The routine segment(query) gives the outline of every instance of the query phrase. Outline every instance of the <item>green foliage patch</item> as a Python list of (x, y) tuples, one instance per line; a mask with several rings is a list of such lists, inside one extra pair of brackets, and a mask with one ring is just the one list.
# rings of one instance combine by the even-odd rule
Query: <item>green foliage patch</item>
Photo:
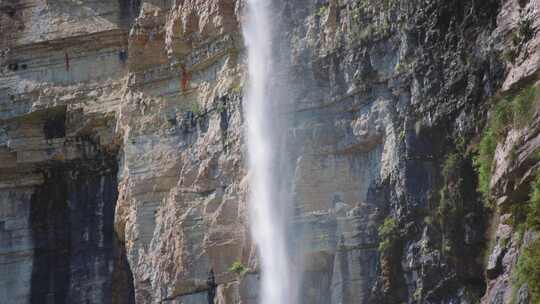
[(398, 228), (397, 221), (392, 217), (387, 217), (381, 226), (379, 227), (378, 232), (380, 242), (379, 243), (379, 252), (385, 253), (392, 247), (392, 243), (397, 239), (398, 235)]
[(503, 99), (496, 103), (493, 108), (489, 125), (499, 140), (503, 139), (507, 132), (511, 128), (523, 128), (532, 121), (539, 95), (539, 90), (537, 86), (533, 85), (530, 85), (520, 90), (520, 92), (512, 96)]
[[(527, 246), (520, 254), (513, 279), (513, 289), (512, 302), (516, 303), (517, 289), (527, 283), (532, 300), (532, 303), (538, 303), (540, 300), (540, 240), (538, 239)], [(538, 170), (535, 180), (532, 183), (528, 204), (520, 203), (514, 204), (511, 211), (512, 213), (511, 219), (513, 224), (521, 236), (525, 230), (531, 230), (537, 233), (540, 232), (540, 170)]]
[(529, 203), (527, 213), (527, 227), (536, 231), (540, 231), (540, 171), (539, 171), (532, 185)]
[(245, 266), (239, 261), (235, 261), (229, 268), (229, 272), (234, 273), (238, 275), (242, 275), (246, 273), (248, 270), (249, 269)]
[(532, 121), (535, 110), (536, 103), (538, 99), (539, 91), (537, 86), (532, 85), (525, 88), (512, 100), (512, 104), (513, 122), (515, 127), (522, 128), (526, 126)]
[(196, 103), (196, 102), (191, 105), (190, 110), (194, 115), (198, 117), (203, 115), (203, 110), (199, 103)]
[(512, 128), (522, 128), (531, 123), (538, 104), (540, 95), (539, 88), (533, 84), (531, 84), (522, 89), (518, 93), (498, 101), (494, 106), (491, 112), (491, 116), (486, 129), (483, 134), (474, 163), (478, 173), (479, 178), (478, 189), (482, 194), (488, 206), (490, 205), (490, 183), (492, 171), (492, 166), (495, 150), (498, 142), (504, 139), (508, 131)]
[(491, 113), (491, 120), (490, 118), (489, 126), (498, 141), (503, 139), (506, 135), (508, 129), (512, 124), (514, 118), (512, 110), (513, 108), (511, 102), (505, 99), (495, 104)]
[(474, 164), (477, 170), (478, 174), (478, 189), (482, 194), (487, 204), (489, 205), (490, 199), (490, 183), (492, 171), (492, 164), (497, 143), (493, 130), (489, 127), (484, 133), (482, 138), (478, 149), (478, 153), (474, 160)]
[(533, 19), (529, 17), (523, 17), (525, 18), (521, 18), (518, 22), (518, 30), (516, 34), (516, 39), (520, 40), (518, 42), (514, 41), (515, 44), (521, 44), (526, 42), (532, 39), (534, 36)]
[(521, 286), (526, 283), (528, 287), (531, 298), (531, 303), (539, 303), (540, 299), (540, 240), (535, 240), (526, 248), (525, 248), (519, 257), (516, 270), (514, 286)]
[(533, 26), (533, 19), (528, 16), (522, 17), (518, 21), (517, 27), (512, 33), (511, 40), (512, 44), (503, 54), (503, 59), (511, 63), (515, 63), (516, 59), (521, 52), (525, 44), (534, 37), (535, 30)]
[(226, 106), (224, 102), (218, 102), (216, 106), (216, 110), (218, 113), (222, 113), (225, 112), (226, 108)]
[(315, 14), (316, 16), (321, 17), (325, 15), (328, 10), (328, 6), (327, 5), (323, 5), (319, 7)]
[(239, 81), (232, 85), (232, 87), (230, 89), (233, 94), (237, 94), (238, 95), (242, 93), (243, 89), (242, 83)]

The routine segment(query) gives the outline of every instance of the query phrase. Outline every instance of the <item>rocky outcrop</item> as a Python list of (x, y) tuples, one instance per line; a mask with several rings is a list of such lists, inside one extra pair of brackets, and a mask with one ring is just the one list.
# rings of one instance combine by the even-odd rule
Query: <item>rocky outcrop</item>
[[(259, 275), (257, 254), (247, 228), (247, 193), (249, 178), (245, 165), (243, 89), (246, 84), (245, 52), (240, 31), (243, 1), (232, 0), (134, 1), (11, 1), (0, 3), (0, 269), (0, 296), (16, 303), (122, 303), (257, 303)], [(495, 0), (489, 1), (430, 1), (274, 0), (276, 64), (289, 67), (272, 86), (285, 97), (287, 109), (280, 117), (288, 128), (279, 148), (285, 156), (294, 206), (291, 240), (302, 281), (300, 291), (301, 303), (506, 303), (517, 298), (520, 303), (533, 303), (527, 285), (511, 286), (520, 254), (536, 237), (531, 228), (521, 237), (511, 222), (513, 206), (528, 200), (537, 165), (537, 119), (519, 128), (508, 128), (495, 151), (490, 184), (490, 194), (497, 207), (489, 209), (478, 192), (474, 156), (495, 99), (516, 94), (537, 80), (540, 1)]]

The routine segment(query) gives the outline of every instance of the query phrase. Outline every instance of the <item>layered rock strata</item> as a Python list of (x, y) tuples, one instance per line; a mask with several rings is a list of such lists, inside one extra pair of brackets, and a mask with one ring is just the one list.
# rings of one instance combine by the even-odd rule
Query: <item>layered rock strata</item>
[[(246, 85), (245, 51), (240, 31), (243, 2), (235, 0), (131, 1), (11, 1), (0, 3), (0, 268), (0, 298), (16, 303), (257, 303), (259, 275), (257, 254), (247, 228), (247, 193), (250, 179), (245, 164), (243, 90)], [(535, 0), (431, 1), (275, 0), (276, 52), (280, 65), (290, 67), (274, 89), (288, 91), (288, 108), (281, 116), (289, 127), (281, 148), (289, 163), (294, 210), (292, 243), (303, 280), (300, 289), (301, 303), (509, 303), (519, 289), (519, 303), (533, 303), (525, 286), (511, 286), (519, 254), (536, 236), (530, 229), (523, 243), (508, 221), (510, 206), (527, 199), (536, 168), (537, 116), (527, 127), (511, 129), (499, 143), (494, 159), (491, 183), (492, 198), (502, 208), (488, 209), (477, 190), (477, 175), (472, 158), (495, 97), (514, 94), (537, 80), (540, 2)], [(526, 19), (531, 30), (525, 37), (519, 34)], [(452, 170), (443, 169), (455, 153)]]

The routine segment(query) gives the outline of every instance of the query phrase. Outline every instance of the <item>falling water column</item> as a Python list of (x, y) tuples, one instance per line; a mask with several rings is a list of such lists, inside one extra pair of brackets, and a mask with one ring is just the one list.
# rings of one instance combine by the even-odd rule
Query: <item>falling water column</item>
[(246, 19), (242, 27), (248, 54), (248, 70), (249, 78), (245, 101), (249, 166), (250, 195), (249, 199), (251, 232), (258, 248), (261, 261), (262, 280), (261, 284), (260, 303), (265, 304), (291, 304), (295, 302), (293, 289), (295, 285), (291, 276), (287, 246), (286, 227), (287, 222), (286, 201), (280, 200), (280, 194), (279, 184), (276, 179), (279, 157), (276, 151), (280, 151), (278, 136), (279, 126), (275, 124), (276, 120), (276, 95), (273, 95), (271, 88), (273, 74), (279, 74), (272, 55), (272, 29), (270, 0), (247, 0)]

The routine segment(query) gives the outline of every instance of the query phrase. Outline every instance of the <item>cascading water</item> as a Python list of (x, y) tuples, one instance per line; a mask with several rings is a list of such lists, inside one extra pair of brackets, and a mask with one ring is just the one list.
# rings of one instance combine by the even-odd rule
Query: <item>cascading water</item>
[(281, 127), (278, 122), (276, 101), (279, 96), (270, 88), (273, 82), (272, 75), (281, 73), (272, 55), (272, 36), (271, 9), (270, 0), (247, 0), (246, 19), (242, 27), (248, 54), (248, 71), (249, 77), (248, 86), (245, 102), (247, 126), (247, 138), (250, 176), (250, 220), (251, 232), (257, 246), (261, 260), (262, 279), (260, 297), (260, 304), (296, 304), (294, 276), (290, 269), (290, 263), (287, 236), (287, 200), (283, 198), (283, 191), (277, 178), (279, 169), (280, 133)]

